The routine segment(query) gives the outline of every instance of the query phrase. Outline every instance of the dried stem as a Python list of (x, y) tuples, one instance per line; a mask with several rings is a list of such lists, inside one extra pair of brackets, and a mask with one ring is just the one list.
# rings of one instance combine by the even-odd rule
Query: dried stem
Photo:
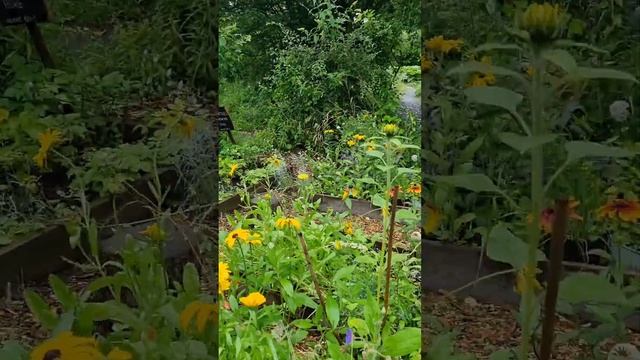
[(312, 262), (308, 252), (307, 244), (302, 233), (299, 233), (300, 244), (301, 244), (305, 258), (316, 292), (318, 295), (320, 304), (323, 310), (324, 319), (326, 323), (325, 326), (329, 327), (330, 323), (328, 319), (328, 316), (323, 294), (322, 293), (316, 274), (313, 268)]
[(540, 360), (551, 360), (554, 333), (555, 313), (560, 279), (562, 271), (562, 265), (564, 245), (566, 235), (568, 219), (568, 199), (558, 200), (555, 211), (555, 218), (553, 223), (550, 256), (545, 304), (541, 342), (540, 347)]

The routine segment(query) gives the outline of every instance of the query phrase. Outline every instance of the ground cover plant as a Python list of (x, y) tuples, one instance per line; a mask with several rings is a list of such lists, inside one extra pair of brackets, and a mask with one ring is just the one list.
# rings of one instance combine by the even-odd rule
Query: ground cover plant
[[(632, 105), (638, 102), (637, 63), (629, 57), (639, 49), (635, 18), (620, 15), (633, 2), (593, 2), (581, 8), (572, 3), (542, 4), (515, 1), (502, 4), (494, 2), (469, 2), (460, 6), (479, 10), (473, 21), (444, 31), (443, 22), (458, 16), (445, 6), (428, 26), (422, 61), (423, 76), (427, 77), (428, 124), (432, 129), (424, 155), (429, 166), (427, 173), (433, 189), (427, 193), (427, 232), (435, 239), (480, 247), (490, 259), (510, 265), (521, 302), (516, 320), (522, 333), (518, 347), (497, 350), (491, 359), (529, 358), (530, 352), (547, 359), (549, 354), (540, 343), (548, 342), (552, 315), (541, 316), (546, 309), (569, 316), (583, 310), (590, 314), (596, 325), (578, 329), (558, 342), (576, 337), (592, 346), (587, 358), (614, 358), (616, 349), (601, 349), (603, 341), (612, 338), (625, 343), (629, 335), (624, 326), (624, 318), (639, 308), (637, 275), (623, 276), (632, 264), (620, 254), (637, 248), (633, 234), (637, 231), (636, 192), (637, 143), (629, 122), (637, 118)], [(565, 259), (606, 266), (597, 274), (580, 272), (567, 275), (559, 284), (536, 274), (554, 259), (554, 243), (566, 250)], [(555, 225), (558, 218), (568, 218), (568, 232)], [(557, 199), (566, 199), (563, 216), (556, 204)], [(441, 344), (448, 357), (450, 340)], [(434, 349), (429, 356), (437, 358), (443, 354)], [(553, 307), (557, 296), (558, 308)]]

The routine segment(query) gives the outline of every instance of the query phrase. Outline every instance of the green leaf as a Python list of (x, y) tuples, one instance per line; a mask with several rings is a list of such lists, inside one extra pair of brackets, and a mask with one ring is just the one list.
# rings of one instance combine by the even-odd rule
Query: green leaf
[(568, 51), (561, 49), (551, 49), (543, 52), (542, 55), (545, 59), (563, 69), (566, 73), (571, 74), (575, 73), (578, 68), (577, 63), (575, 59)]
[(40, 295), (31, 290), (25, 290), (25, 299), (28, 306), (30, 310), (41, 324), (49, 330), (54, 329), (57, 323), (58, 319), (56, 314), (50, 309), (48, 305)]
[(337, 270), (331, 281), (335, 284), (336, 283), (344, 277), (350, 276), (354, 270), (356, 266), (352, 265), (350, 266), (344, 267)]
[(334, 330), (337, 326), (339, 322), (340, 316), (340, 311), (338, 303), (330, 296), (329, 295), (326, 299), (326, 306), (327, 316), (330, 323)]
[(346, 359), (346, 356), (340, 346), (333, 342), (327, 342), (327, 349), (330, 356), (332, 360), (341, 360)]
[[(505, 224), (499, 223), (493, 227), (489, 234), (487, 244), (487, 256), (493, 260), (509, 264), (516, 269), (522, 269), (525, 265), (527, 261), (528, 247), (526, 243), (511, 232)], [(538, 249), (538, 261), (545, 259), (545, 255)]]
[(506, 350), (502, 349), (504, 350), (499, 350), (491, 354), (489, 360), (510, 360), (515, 359), (513, 356), (513, 352), (509, 350)]
[(184, 266), (183, 270), (183, 274), (182, 278), (184, 291), (188, 294), (195, 295), (201, 293), (201, 289), (200, 278), (196, 267), (193, 263), (189, 263)]
[(387, 205), (387, 201), (380, 195), (379, 194), (375, 194), (372, 199), (372, 204), (377, 207), (382, 208), (386, 207)]
[(603, 54), (608, 54), (609, 52), (605, 50), (599, 48), (587, 43), (577, 42), (570, 40), (562, 39), (554, 41), (554, 45), (562, 47), (575, 47), (587, 49), (592, 51), (595, 52)]
[(55, 327), (52, 331), (52, 336), (56, 336), (60, 333), (66, 331), (71, 331), (75, 322), (76, 318), (73, 312), (67, 312), (62, 314), (59, 318), (59, 320)]
[(414, 221), (418, 220), (418, 214), (411, 210), (407, 209), (398, 209), (396, 213), (396, 220), (399, 221)]
[(349, 327), (353, 328), (357, 334), (364, 336), (368, 336), (370, 332), (370, 331), (366, 323), (363, 319), (357, 318), (349, 318), (348, 323)]
[(77, 302), (76, 296), (73, 292), (59, 277), (52, 273), (49, 277), (49, 283), (56, 297), (61, 304), (64, 311), (71, 311), (75, 307)]
[(583, 79), (604, 79), (623, 80), (627, 81), (638, 82), (638, 80), (632, 75), (626, 72), (621, 71), (612, 69), (600, 68), (578, 67), (576, 72), (576, 76)]
[(380, 151), (374, 150), (372, 150), (365, 153), (369, 156), (370, 156), (382, 159), (384, 158), (384, 153)]
[(466, 162), (471, 161), (484, 142), (485, 136), (481, 135), (475, 139), (464, 148), (461, 152), (459, 156), (458, 161), (463, 163)]
[(20, 344), (16, 341), (5, 341), (0, 348), (0, 359), (7, 360), (25, 360), (29, 359), (29, 354), (27, 350)]
[(630, 157), (636, 155), (636, 153), (622, 148), (605, 146), (595, 142), (575, 141), (565, 143), (565, 148), (568, 153), (568, 162), (572, 162), (587, 157), (612, 157), (616, 158), (623, 157)]
[(444, 183), (476, 192), (489, 192), (500, 193), (500, 189), (494, 184), (490, 178), (483, 174), (466, 174), (464, 175), (440, 176), (435, 176), (433, 177), (436, 182)]
[(569, 275), (560, 282), (559, 294), (559, 298), (572, 303), (602, 303), (609, 304), (624, 305), (628, 302), (622, 290), (610, 282), (604, 277), (596, 274), (588, 273), (574, 273)]
[(534, 136), (523, 136), (518, 134), (507, 132), (503, 132), (498, 135), (498, 137), (502, 142), (518, 151), (522, 154), (531, 149), (553, 141), (559, 136), (555, 134), (550, 134)]
[(480, 62), (474, 61), (469, 61), (471, 62), (466, 62), (455, 67), (447, 72), (447, 76), (461, 74), (463, 75), (471, 73), (476, 73), (491, 74), (511, 77), (515, 78), (524, 82), (525, 80), (523, 76), (519, 73), (510, 69)]
[(290, 323), (293, 325), (301, 329), (309, 329), (313, 326), (313, 322), (311, 320), (305, 319), (297, 319)]
[(383, 339), (383, 344), (381, 348), (381, 353), (387, 356), (405, 356), (417, 351), (420, 351), (421, 345), (421, 328), (404, 328), (396, 333)]
[(522, 102), (523, 96), (511, 90), (505, 88), (493, 86), (488, 86), (484, 87), (473, 87), (465, 89), (464, 92), (469, 101), (481, 104), (490, 105), (500, 107), (508, 111), (515, 116), (519, 117), (517, 110), (517, 106)]

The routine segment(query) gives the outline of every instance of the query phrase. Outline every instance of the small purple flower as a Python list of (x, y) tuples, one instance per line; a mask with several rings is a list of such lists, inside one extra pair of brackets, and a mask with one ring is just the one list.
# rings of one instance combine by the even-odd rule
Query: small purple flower
[(346, 345), (351, 345), (353, 341), (353, 333), (352, 329), (348, 328), (346, 332), (345, 341)]

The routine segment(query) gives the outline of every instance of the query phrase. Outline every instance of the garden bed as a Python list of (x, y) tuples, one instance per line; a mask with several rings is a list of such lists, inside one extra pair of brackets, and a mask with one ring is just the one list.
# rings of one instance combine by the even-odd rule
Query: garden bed
[[(64, 225), (60, 224), (51, 226), (42, 232), (23, 239), (19, 239), (6, 246), (0, 247), (0, 289), (4, 289), (9, 284), (16, 284), (38, 279), (62, 269), (70, 264), (64, 259), (74, 260), (78, 258), (80, 251), (71, 247), (69, 239), (70, 235)], [(146, 183), (151, 179), (151, 174), (137, 181), (132, 190), (122, 194), (96, 200), (91, 203), (90, 213), (100, 225), (111, 223), (116, 217), (121, 222), (134, 222), (144, 220), (153, 216), (140, 196), (148, 197), (152, 195)], [(165, 169), (159, 172), (160, 181), (164, 187), (174, 187), (177, 182), (177, 173), (171, 169)], [(104, 232), (99, 236), (103, 239), (111, 235)]]
[[(430, 240), (422, 240), (422, 287), (424, 292), (454, 291), (484, 276), (509, 269), (509, 265), (491, 260), (486, 255), (482, 259), (482, 265), (478, 266), (481, 253), (479, 248), (452, 245)], [(514, 292), (515, 278), (513, 272), (489, 278), (458, 292), (455, 296), (464, 297), (470, 296), (480, 301), (497, 305), (518, 305), (521, 298)], [(575, 262), (563, 261), (564, 274), (575, 272), (600, 272), (607, 271), (606, 267)], [(627, 319), (626, 323), (629, 328), (636, 331), (640, 331), (640, 313), (637, 313)], [(546, 266), (541, 266), (543, 271), (540, 275), (540, 280), (546, 279)], [(640, 274), (628, 271), (628, 275), (636, 276)]]

